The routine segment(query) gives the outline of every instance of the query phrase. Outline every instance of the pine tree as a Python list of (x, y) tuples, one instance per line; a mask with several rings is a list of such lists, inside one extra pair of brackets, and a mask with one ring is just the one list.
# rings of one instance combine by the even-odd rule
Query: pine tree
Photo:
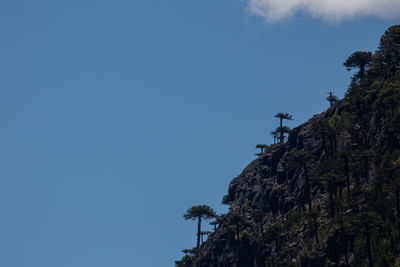
[(271, 131), (270, 133), (274, 140), (274, 144), (276, 144), (278, 137), (278, 133), (275, 131)]
[(360, 80), (364, 77), (366, 70), (368, 67), (372, 62), (372, 53), (370, 52), (365, 52), (357, 51), (352, 54), (343, 64), (347, 69), (349, 71), (355, 68), (359, 69), (358, 73), (354, 76), (354, 80)]
[(217, 217), (216, 216), (216, 214), (214, 210), (210, 207), (206, 205), (197, 205), (199, 206), (194, 206), (188, 209), (186, 212), (183, 216), (186, 220), (198, 220), (197, 242), (197, 246), (195, 247), (199, 248), (200, 244), (201, 232), (201, 221), (202, 219), (206, 220)]
[(275, 116), (275, 117), (280, 119), (280, 125), (278, 129), (280, 129), (279, 134), (280, 132), (280, 143), (283, 143), (284, 139), (283, 122), (284, 118), (286, 120), (293, 120), (292, 115), (291, 115), (287, 113), (277, 113)]
[(329, 96), (327, 97), (327, 101), (329, 101), (330, 105), (331, 108), (335, 102), (336, 103), (338, 100), (338, 96), (337, 98), (334, 94), (333, 96), (333, 92), (329, 92)]
[(289, 133), (290, 132), (290, 128), (286, 126), (282, 126), (284, 127), (278, 127), (275, 131), (279, 136), (280, 141), (278, 142), (283, 143), (285, 138), (285, 134)]
[(258, 144), (257, 143), (256, 148), (259, 148), (260, 149), (260, 153), (256, 153), (255, 155), (257, 156), (261, 156), (264, 151), (264, 149), (268, 146), (264, 144)]

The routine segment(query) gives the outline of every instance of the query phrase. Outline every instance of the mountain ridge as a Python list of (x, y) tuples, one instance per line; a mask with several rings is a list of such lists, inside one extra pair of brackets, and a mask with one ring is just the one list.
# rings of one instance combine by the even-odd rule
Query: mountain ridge
[(297, 266), (393, 266), (400, 262), (400, 76), (400, 26), (392, 26), (383, 34), (378, 50), (373, 54), (369, 52), (355, 52), (344, 64), (359, 70), (354, 76), (344, 99), (339, 100), (324, 112), (314, 116), (304, 123), (291, 130), (286, 142), (270, 145), (235, 178), (231, 182), (224, 202), (230, 205), (229, 212), (218, 219), (219, 226), (198, 249), (176, 262), (176, 266), (219, 266), (224, 267)]

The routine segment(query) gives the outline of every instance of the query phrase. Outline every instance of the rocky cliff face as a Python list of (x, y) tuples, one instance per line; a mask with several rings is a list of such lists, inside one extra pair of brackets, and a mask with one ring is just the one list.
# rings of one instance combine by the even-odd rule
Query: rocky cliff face
[(186, 265), (182, 262), (180, 266), (246, 266), (392, 266), (399, 262), (400, 238), (400, 60), (400, 26), (392, 26), (382, 38), (380, 46), (365, 67), (366, 73), (360, 72), (354, 76), (346, 97), (321, 114), (313, 116), (310, 120), (290, 131), (287, 142), (268, 146), (262, 154), (247, 166), (239, 176), (231, 181), (225, 201), (231, 206), (229, 212), (219, 218), (219, 226)]
[[(314, 172), (319, 165), (326, 157), (326, 152), (323, 147), (321, 138), (315, 135), (313, 127), (340, 109), (338, 104), (327, 112), (314, 117), (304, 124), (292, 130), (287, 143), (274, 145), (267, 148), (262, 155), (247, 166), (239, 177), (232, 180), (229, 187), (230, 210), (218, 229), (212, 234), (202, 248), (199, 266), (265, 266), (266, 259), (277, 254), (279, 250), (289, 250), (294, 253), (284, 255), (287, 260), (292, 263), (298, 262), (306, 241), (302, 239), (310, 237), (309, 229), (305, 227), (297, 229), (283, 240), (279, 240), (278, 248), (275, 240), (265, 241), (266, 233), (273, 225), (281, 225), (291, 219), (304, 220), (307, 203), (306, 188), (306, 170), (308, 175)], [(325, 196), (317, 184), (309, 181), (311, 206), (317, 206), (323, 203)], [(293, 155), (300, 151), (307, 152), (308, 161), (305, 168), (293, 161)], [(240, 227), (236, 230), (229, 219), (235, 215), (240, 216)], [(235, 231), (240, 232), (239, 239), (235, 239)], [(269, 239), (275, 239), (272, 235)], [(290, 215), (294, 217), (289, 219)], [(287, 233), (279, 233), (283, 235)]]

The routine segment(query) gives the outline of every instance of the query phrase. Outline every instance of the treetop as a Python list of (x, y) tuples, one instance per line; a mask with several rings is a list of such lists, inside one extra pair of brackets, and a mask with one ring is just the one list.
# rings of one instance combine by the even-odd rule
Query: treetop
[(287, 113), (279, 113), (275, 114), (276, 119), (277, 118), (280, 118), (289, 120), (293, 120), (293, 119), (292, 115), (291, 115)]
[(193, 206), (187, 210), (185, 214), (183, 216), (186, 220), (190, 219), (195, 220), (199, 218), (208, 219), (214, 218), (216, 217), (216, 213), (212, 208), (207, 205), (196, 205), (198, 206)]
[(371, 52), (357, 51), (358, 52), (354, 52), (343, 64), (349, 71), (354, 68), (361, 67), (371, 63), (372, 61), (372, 54)]

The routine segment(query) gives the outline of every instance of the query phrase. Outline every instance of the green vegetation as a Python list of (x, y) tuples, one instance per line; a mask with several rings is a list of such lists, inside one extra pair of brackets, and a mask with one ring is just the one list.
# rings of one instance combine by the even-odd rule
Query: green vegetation
[(262, 144), (258, 144), (257, 143), (256, 148), (258, 148), (262, 151), (259, 151), (262, 153), (267, 146), (268, 145)]
[(214, 232), (216, 230), (219, 224), (218, 221), (214, 220), (216, 221), (210, 221), (212, 222), (208, 223), (214, 227)]
[[(399, 266), (400, 262), (400, 26), (393, 26), (387, 30), (381, 39), (379, 49), (373, 54), (369, 52), (354, 52), (343, 64), (350, 70), (357, 67), (358, 71), (353, 77), (344, 99), (339, 100), (331, 92), (327, 99), (331, 107), (324, 113), (315, 117), (301, 127), (302, 132), (296, 128), (290, 132), (290, 142), (284, 144), (284, 135), (290, 131), (281, 121), (291, 120), (292, 116), (286, 113), (279, 113), (274, 116), (280, 119), (280, 126), (272, 134), (275, 139), (279, 138), (280, 145), (260, 146), (263, 159), (251, 164), (243, 173), (241, 184), (236, 179), (231, 183), (230, 194), (224, 197), (222, 203), (231, 206), (230, 212), (218, 218), (212, 242), (206, 249), (207, 241), (200, 248), (203, 254), (187, 252), (177, 266), (244, 266), (248, 267), (271, 266), (361, 266), (377, 267), (384, 266)], [(199, 219), (197, 248), (199, 248), (201, 230), (200, 223), (205, 213), (192, 210), (195, 206), (188, 210), (185, 219)], [(217, 265), (218, 259), (223, 259), (225, 265)]]
[(290, 128), (286, 126), (282, 126), (284, 127), (278, 127), (275, 131), (279, 136), (279, 143), (284, 143), (285, 135), (286, 133), (287, 135), (290, 131)]
[(306, 201), (308, 204), (309, 211), (312, 211), (311, 195), (310, 188), (310, 182), (309, 174), (307, 166), (307, 163), (311, 160), (310, 153), (302, 151), (296, 151), (293, 155), (289, 166), (294, 167), (298, 167), (302, 168), (305, 180), (303, 188), (303, 193), (304, 191)]
[(292, 115), (291, 115), (287, 113), (278, 113), (274, 116), (277, 118), (279, 118), (280, 122), (280, 126), (274, 131), (279, 134), (279, 142), (282, 143), (284, 142), (284, 134), (289, 132), (290, 129), (288, 127), (284, 127), (283, 124), (283, 120), (293, 120)]
[(357, 51), (352, 54), (342, 65), (346, 66), (349, 71), (353, 69), (354, 68), (358, 68), (359, 70), (357, 74), (353, 77), (357, 80), (359, 80), (363, 78), (367, 68), (372, 62), (372, 53), (370, 52), (363, 52)]
[(330, 107), (332, 107), (334, 103), (336, 103), (338, 101), (338, 97), (334, 95), (333, 96), (333, 92), (329, 92), (329, 97), (328, 95), (327, 100), (330, 104)]
[(230, 205), (231, 198), (230, 198), (229, 194), (225, 195), (224, 194), (223, 200), (222, 198), (221, 204), (226, 205)]
[(189, 219), (198, 221), (197, 239), (197, 243), (196, 248), (200, 248), (201, 230), (201, 223), (202, 219), (206, 220), (217, 217), (216, 216), (216, 214), (214, 210), (210, 207), (206, 205), (197, 205), (199, 206), (194, 206), (188, 209), (184, 215), (183, 214), (184, 219), (189, 220)]
[(260, 149), (260, 153), (256, 153), (255, 155), (257, 156), (261, 156), (264, 151), (265, 148), (267, 148), (267, 145), (263, 144), (258, 144), (257, 143), (256, 148), (259, 148)]
[(275, 145), (278, 139), (278, 133), (275, 131), (271, 131), (270, 133), (274, 140), (274, 143)]

